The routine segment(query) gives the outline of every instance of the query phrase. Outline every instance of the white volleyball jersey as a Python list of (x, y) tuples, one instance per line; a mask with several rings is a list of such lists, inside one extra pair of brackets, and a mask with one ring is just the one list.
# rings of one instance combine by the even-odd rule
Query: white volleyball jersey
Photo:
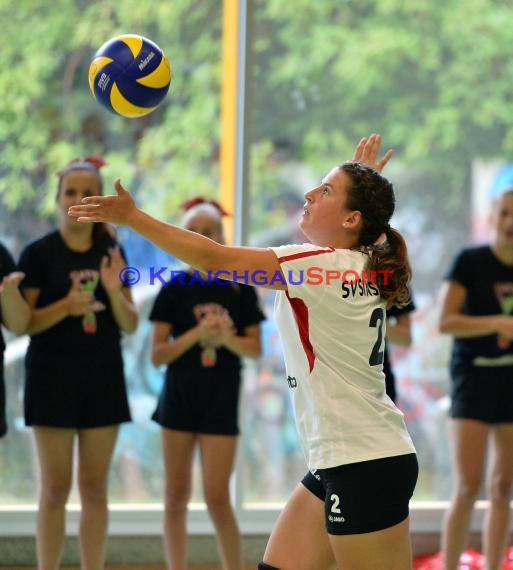
[(357, 251), (319, 247), (311, 244), (303, 244), (270, 248), (276, 253), (288, 287), (287, 291), (278, 291), (275, 303), (276, 320), (283, 346), (288, 384), (292, 395), (296, 422), (308, 467), (317, 469), (416, 452), (406, 427), (403, 414), (386, 395), (382, 367), (386, 321), (385, 304), (381, 298), (377, 287), (365, 271), (368, 259), (366, 255)]

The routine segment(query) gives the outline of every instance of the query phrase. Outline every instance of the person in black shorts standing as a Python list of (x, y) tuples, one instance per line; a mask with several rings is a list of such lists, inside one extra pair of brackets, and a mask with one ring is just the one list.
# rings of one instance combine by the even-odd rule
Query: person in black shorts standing
[[(242, 570), (243, 564), (238, 526), (230, 503), (229, 480), (233, 470), (238, 432), (238, 408), (241, 379), (241, 357), (258, 358), (261, 352), (260, 323), (264, 318), (254, 289), (248, 285), (232, 283), (190, 269), (173, 272), (169, 283), (163, 286), (155, 302), (150, 318), (154, 323), (152, 346), (152, 360), (155, 365), (167, 365), (165, 381), (153, 419), (162, 426), (162, 445), (166, 477), (165, 504), (165, 547), (169, 570), (187, 570), (186, 516), (191, 490), (191, 476), (195, 447), (199, 447), (203, 476), (203, 488), (205, 501), (216, 531), (218, 547), (224, 570)], [(220, 243), (224, 243), (222, 223), (223, 210), (219, 204), (196, 198), (185, 203), (184, 228)]]
[[(21, 294), (19, 289), (19, 285), (24, 276), (22, 272), (17, 272), (15, 263), (11, 255), (4, 245), (0, 243), (0, 320), (1, 324), (14, 333), (20, 335), (24, 333), (28, 324), (30, 316), (30, 311)], [(4, 437), (7, 432), (6, 393), (4, 374), (4, 365), (3, 356), (5, 349), (5, 341), (0, 328), (0, 437)]]
[(19, 268), (26, 274), (22, 290), (32, 312), (28, 332), (31, 338), (26, 357), (25, 423), (33, 428), (41, 475), (39, 507), (37, 522), (37, 552), (39, 568), (58, 568), (65, 537), (65, 509), (72, 482), (75, 440), (78, 444), (78, 461), (77, 474), (81, 505), (79, 541), (82, 567), (91, 570), (102, 570), (104, 566), (108, 519), (107, 496), (108, 473), (120, 423), (130, 421), (120, 342), (122, 332), (132, 333), (137, 327), (137, 317), (129, 289), (122, 286), (118, 273), (127, 264), (111, 229), (103, 223), (96, 227), (80, 225), (65, 214), (70, 206), (79, 203), (82, 198), (101, 194), (103, 186), (99, 168), (105, 163), (98, 157), (71, 162), (58, 173), (57, 205), (61, 216), (58, 229), (32, 242), (21, 253)]
[(487, 512), (483, 532), (483, 549), (488, 570), (498, 570), (503, 559), (509, 533), (510, 503), (513, 480), (513, 225), (513, 188), (498, 196), (493, 204), (490, 219), (492, 237), (489, 245), (466, 248), (458, 254), (448, 273), (443, 299), (440, 324), (441, 331), (455, 336), (450, 366), (452, 383), (451, 393), (450, 424), (455, 487), (451, 505), (446, 514), (442, 536), (442, 547), (445, 570), (456, 570), (468, 537), (472, 511), (480, 490), (486, 465), (487, 450), (491, 443), (491, 459), (486, 480), (486, 488), (490, 506)]

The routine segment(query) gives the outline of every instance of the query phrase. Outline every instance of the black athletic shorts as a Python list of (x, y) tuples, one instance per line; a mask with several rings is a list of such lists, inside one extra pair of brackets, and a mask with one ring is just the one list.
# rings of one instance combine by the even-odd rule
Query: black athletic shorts
[(167, 375), (161, 392), (156, 410), (152, 417), (162, 427), (173, 430), (216, 435), (231, 435), (235, 436), (239, 434), (238, 419), (238, 410), (240, 386), (240, 370), (222, 370), (206, 368), (200, 371), (193, 371), (189, 372), (181, 371)]
[(29, 349), (26, 356), (26, 376), (24, 402), (26, 426), (32, 425), (79, 429), (94, 428), (120, 424), (131, 420), (121, 355), (112, 356), (110, 362), (100, 362), (93, 358), (73, 357), (62, 354), (58, 355), (40, 354)]
[(418, 466), (416, 454), (403, 455), (349, 464), (327, 469), (320, 469), (306, 474), (302, 481), (304, 486), (325, 503), (326, 528), (329, 534), (336, 535), (362, 534), (386, 529), (399, 523), (409, 516), (409, 502), (413, 494), (418, 475)]
[(452, 376), (450, 417), (464, 419), (472, 419), (491, 424), (513, 422), (513, 366), (482, 367), (470, 366), (463, 370), (454, 370)]

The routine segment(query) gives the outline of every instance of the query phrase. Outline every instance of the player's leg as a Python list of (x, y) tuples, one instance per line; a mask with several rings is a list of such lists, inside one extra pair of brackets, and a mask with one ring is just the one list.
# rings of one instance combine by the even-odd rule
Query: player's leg
[(460, 556), (466, 545), (473, 508), (480, 489), (483, 476), (489, 427), (486, 423), (474, 420), (457, 418), (451, 420), (449, 425), (454, 479), (454, 489), (451, 504), (444, 518), (441, 542), (445, 570), (454, 570), (458, 568)]
[(234, 512), (230, 501), (229, 486), (230, 476), (233, 471), (238, 437), (234, 436), (202, 434), (198, 436), (201, 455), (204, 496), (209, 514), (215, 527), (218, 549), (223, 563), (223, 567), (227, 570), (242, 570), (243, 562), (240, 533)]
[(37, 519), (37, 533), (36, 537), (38, 565), (38, 570), (53, 570), (58, 567), (64, 546), (65, 534), (65, 506), (71, 489), (74, 430), (69, 429), (35, 426), (33, 429), (36, 445), (41, 477), (39, 504)]
[(164, 544), (168, 570), (187, 570), (187, 536), (186, 527), (187, 507), (191, 492), (191, 477), (194, 449), (197, 435), (194, 433), (163, 428), (161, 428), (161, 436), (165, 476)]
[(486, 514), (483, 530), (483, 551), (485, 558), (487, 570), (497, 570), (502, 562), (509, 535), (510, 505), (513, 482), (513, 424), (509, 423), (495, 425), (491, 430), (493, 446), (489, 472), (487, 480), (487, 488), (490, 507)]
[(79, 430), (78, 463), (77, 479), (81, 502), (81, 507), (79, 537), (82, 565), (86, 570), (103, 570), (105, 559), (108, 523), (108, 476), (112, 457), (119, 430), (119, 425), (85, 429)]
[[(301, 482), (293, 492), (285, 507), (280, 514), (274, 526), (263, 557), (263, 564), (258, 568), (276, 568), (280, 570), (330, 570), (336, 568), (325, 525), (324, 502), (318, 495), (324, 492), (320, 482), (318, 492), (307, 487)], [(306, 479), (315, 486), (313, 476), (307, 475)]]
[(382, 570), (411, 570), (412, 564), (412, 555), (408, 518), (389, 528), (374, 532), (339, 536), (335, 535), (329, 535), (330, 542), (336, 557), (338, 570), (374, 570), (378, 568)]

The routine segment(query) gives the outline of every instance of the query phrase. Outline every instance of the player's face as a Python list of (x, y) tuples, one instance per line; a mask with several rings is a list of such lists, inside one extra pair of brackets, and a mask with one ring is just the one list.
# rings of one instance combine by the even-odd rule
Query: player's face
[(496, 199), (493, 205), (491, 215), (491, 226), (494, 233), (494, 241), (497, 245), (513, 247), (513, 193), (507, 193)]
[(347, 194), (346, 186), (351, 182), (345, 172), (336, 167), (322, 180), (319, 186), (305, 193), (306, 202), (299, 224), (302, 231), (314, 244), (326, 247), (347, 247), (346, 240), (340, 242), (346, 224), (351, 213), (346, 207)]
[(217, 219), (205, 212), (198, 212), (189, 219), (186, 225), (186, 229), (207, 237), (218, 243), (224, 243), (224, 238), (221, 225), (218, 219)]

